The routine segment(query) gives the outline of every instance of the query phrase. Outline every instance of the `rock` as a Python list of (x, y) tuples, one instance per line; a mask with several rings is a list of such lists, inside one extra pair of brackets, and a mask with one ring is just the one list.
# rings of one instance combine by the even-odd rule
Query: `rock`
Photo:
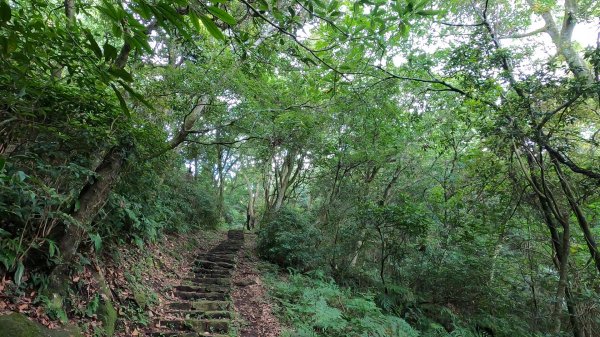
[(83, 335), (77, 327), (73, 326), (69, 326), (64, 329), (58, 330), (51, 330), (36, 322), (30, 320), (24, 315), (17, 313), (12, 313), (8, 315), (0, 316), (0, 336), (23, 337), (83, 337)]
[(93, 276), (99, 285), (99, 290), (100, 296), (102, 300), (100, 305), (97, 311), (97, 316), (103, 323), (103, 327), (105, 334), (105, 336), (110, 337), (114, 336), (117, 318), (117, 312), (115, 308), (111, 299), (111, 293), (105, 280), (102, 274), (95, 272)]
[(114, 335), (117, 318), (117, 312), (114, 307), (112, 303), (109, 299), (103, 299), (101, 304), (98, 309), (97, 314), (98, 318), (103, 322), (103, 328), (107, 337), (110, 337)]
[(142, 291), (138, 289), (133, 289), (133, 294), (134, 300), (139, 307), (145, 310), (149, 303), (149, 301), (147, 295)]

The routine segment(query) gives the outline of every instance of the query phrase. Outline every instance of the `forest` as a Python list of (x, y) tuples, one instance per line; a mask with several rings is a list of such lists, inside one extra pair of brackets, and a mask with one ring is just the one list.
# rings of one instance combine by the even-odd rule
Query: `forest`
[(222, 336), (261, 337), (281, 336), (498, 337), (600, 337), (600, 2), (593, 0), (0, 0), (0, 337)]

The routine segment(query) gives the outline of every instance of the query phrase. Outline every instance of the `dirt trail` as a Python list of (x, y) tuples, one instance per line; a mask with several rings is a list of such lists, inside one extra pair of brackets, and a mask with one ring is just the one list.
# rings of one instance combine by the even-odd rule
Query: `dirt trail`
[(246, 234), (246, 238), (244, 246), (240, 252), (236, 270), (233, 276), (233, 286), (232, 297), (237, 315), (239, 319), (238, 324), (240, 328), (238, 336), (243, 337), (276, 337), (280, 335), (281, 329), (279, 322), (272, 312), (272, 307), (266, 295), (266, 291), (260, 277), (260, 274), (257, 267), (258, 259), (255, 253), (255, 235), (251, 234)]

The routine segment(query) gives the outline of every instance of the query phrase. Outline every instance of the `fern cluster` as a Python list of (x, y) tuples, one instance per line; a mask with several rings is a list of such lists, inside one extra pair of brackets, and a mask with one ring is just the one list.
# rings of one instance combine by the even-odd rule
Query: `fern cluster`
[(353, 294), (347, 289), (340, 288), (333, 280), (329, 279), (318, 273), (312, 273), (313, 277), (296, 273), (291, 273), (284, 282), (274, 277), (268, 278), (272, 288), (272, 294), (279, 306), (279, 314), (291, 328), (286, 332), (287, 336), (295, 336), (299, 337), (318, 336), (344, 337), (348, 336), (399, 337), (415, 337), (421, 335), (401, 318), (384, 314), (376, 304), (372, 295), (368, 294)]

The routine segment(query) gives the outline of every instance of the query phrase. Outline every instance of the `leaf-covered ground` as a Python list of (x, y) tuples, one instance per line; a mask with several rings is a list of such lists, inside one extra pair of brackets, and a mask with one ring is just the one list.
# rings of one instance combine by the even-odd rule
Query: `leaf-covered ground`
[(240, 253), (236, 271), (233, 277), (233, 287), (232, 295), (240, 329), (239, 336), (246, 337), (275, 337), (280, 335), (281, 331), (281, 327), (278, 320), (273, 313), (273, 307), (267, 293), (265, 286), (262, 282), (258, 264), (260, 264), (255, 252), (255, 236), (247, 233), (244, 247)]

